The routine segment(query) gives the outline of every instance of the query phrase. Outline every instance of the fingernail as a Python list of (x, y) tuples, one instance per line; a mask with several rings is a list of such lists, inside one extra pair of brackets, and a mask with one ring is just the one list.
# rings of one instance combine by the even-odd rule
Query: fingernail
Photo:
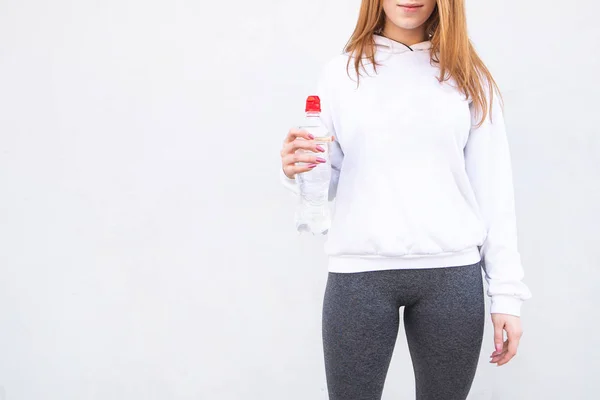
[(325, 150), (322, 146), (318, 145), (316, 146), (317, 150), (318, 150), (322, 152), (325, 152)]
[(320, 157), (318, 157), (316, 158), (317, 162), (321, 163), (325, 163), (326, 161), (326, 160)]
[(308, 136), (310, 139), (314, 139), (315, 138), (314, 135), (313, 135), (309, 133)]
[(308, 165), (308, 168), (313, 168), (317, 166), (317, 164), (312, 164)]

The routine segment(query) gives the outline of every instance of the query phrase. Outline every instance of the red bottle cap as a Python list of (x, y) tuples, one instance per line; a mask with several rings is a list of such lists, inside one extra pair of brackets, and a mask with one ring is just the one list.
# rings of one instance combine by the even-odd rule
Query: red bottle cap
[(308, 112), (321, 112), (320, 98), (317, 96), (308, 96), (307, 100), (306, 101), (306, 107), (305, 111)]

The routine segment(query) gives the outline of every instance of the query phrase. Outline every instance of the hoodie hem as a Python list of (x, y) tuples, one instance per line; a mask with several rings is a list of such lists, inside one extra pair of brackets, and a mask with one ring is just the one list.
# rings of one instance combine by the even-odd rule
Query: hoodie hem
[(337, 255), (329, 255), (328, 271), (336, 273), (351, 273), (397, 269), (413, 269), (436, 268), (450, 267), (470, 265), (480, 262), (481, 258), (478, 247), (474, 247), (459, 252), (435, 254), (433, 255), (410, 255), (394, 257), (362, 255), (351, 256)]

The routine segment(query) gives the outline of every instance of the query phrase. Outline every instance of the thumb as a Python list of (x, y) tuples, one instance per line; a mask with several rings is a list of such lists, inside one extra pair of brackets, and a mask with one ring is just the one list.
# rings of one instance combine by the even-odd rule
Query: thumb
[(497, 353), (501, 353), (503, 348), (503, 325), (499, 323), (495, 324), (494, 325), (494, 339), (495, 349)]

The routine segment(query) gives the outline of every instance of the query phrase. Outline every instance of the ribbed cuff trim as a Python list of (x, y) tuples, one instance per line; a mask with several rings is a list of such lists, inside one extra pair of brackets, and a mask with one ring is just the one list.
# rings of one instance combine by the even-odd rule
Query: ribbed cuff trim
[(519, 298), (507, 295), (495, 295), (491, 297), (491, 313), (499, 313), (512, 315), (516, 316), (520, 316), (521, 308), (523, 301)]
[(280, 180), (283, 185), (294, 193), (299, 195), (299, 189), (295, 179), (290, 179), (284, 172), (282, 168), (280, 168)]

